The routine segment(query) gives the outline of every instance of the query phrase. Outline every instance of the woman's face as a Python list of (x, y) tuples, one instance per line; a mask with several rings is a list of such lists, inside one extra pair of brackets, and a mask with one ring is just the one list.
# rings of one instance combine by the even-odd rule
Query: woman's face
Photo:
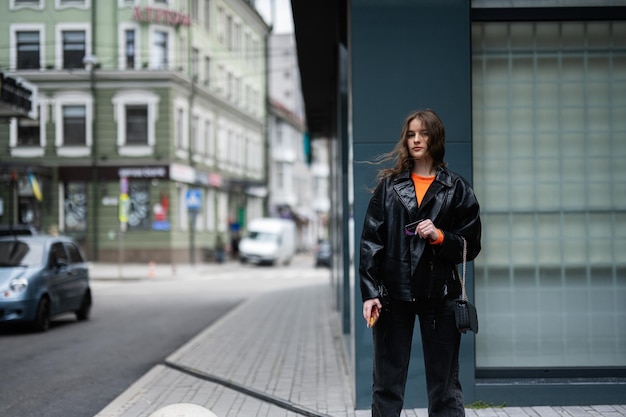
[(425, 161), (431, 159), (428, 150), (428, 143), (429, 139), (428, 134), (420, 119), (416, 118), (409, 122), (407, 134), (407, 146), (410, 158), (416, 160)]

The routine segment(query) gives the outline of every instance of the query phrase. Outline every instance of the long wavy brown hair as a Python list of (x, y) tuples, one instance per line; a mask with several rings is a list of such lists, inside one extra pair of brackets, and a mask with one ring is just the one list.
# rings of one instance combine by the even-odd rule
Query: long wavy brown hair
[(428, 151), (433, 160), (433, 167), (442, 167), (446, 165), (444, 161), (445, 151), (445, 129), (441, 120), (435, 112), (429, 109), (424, 110), (418, 110), (411, 113), (405, 118), (399, 140), (392, 151), (379, 156), (376, 163), (382, 163), (391, 161), (395, 161), (395, 167), (382, 169), (377, 173), (377, 183), (391, 176), (395, 176), (407, 170), (411, 170), (413, 166), (413, 160), (410, 156), (408, 148), (408, 134), (410, 122), (418, 118), (427, 132), (428, 138)]

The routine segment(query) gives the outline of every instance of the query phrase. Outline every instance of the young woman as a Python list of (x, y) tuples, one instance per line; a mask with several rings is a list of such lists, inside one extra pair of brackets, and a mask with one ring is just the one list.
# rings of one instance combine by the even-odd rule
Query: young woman
[(459, 379), (459, 356), (460, 335), (455, 326), (454, 301), (462, 293), (457, 266), (462, 262), (464, 239), (466, 243), (467, 261), (473, 260), (480, 251), (481, 225), (478, 202), (468, 182), (459, 175), (448, 170), (444, 161), (445, 147), (445, 129), (439, 117), (431, 110), (413, 112), (405, 120), (399, 142), (390, 153), (383, 155), (381, 161), (396, 160), (395, 167), (379, 170), (377, 184), (367, 208), (360, 244), (360, 284), (363, 302), (363, 315), (367, 325), (372, 327), (374, 352), (372, 407), (372, 417), (400, 416), (404, 401), (405, 387), (416, 315), (419, 319), (427, 385), (429, 417), (457, 417), (465, 415), (463, 395)]

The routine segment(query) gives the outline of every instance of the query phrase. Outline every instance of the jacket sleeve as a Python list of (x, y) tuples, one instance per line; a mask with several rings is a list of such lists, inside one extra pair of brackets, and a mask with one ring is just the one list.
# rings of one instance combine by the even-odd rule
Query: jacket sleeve
[(455, 182), (454, 192), (449, 210), (452, 210), (451, 215), (452, 223), (443, 229), (444, 235), (444, 241), (442, 245), (434, 250), (436, 256), (442, 259), (458, 264), (462, 262), (462, 255), (463, 243), (462, 238), (465, 238), (467, 245), (467, 262), (472, 261), (481, 252), (481, 236), (482, 228), (480, 214), (479, 204), (471, 187), (467, 181), (459, 177)]
[(381, 182), (376, 188), (370, 200), (365, 216), (360, 243), (360, 252), (359, 271), (361, 292), (363, 301), (374, 298), (379, 297), (378, 284), (380, 280), (379, 273), (381, 269), (380, 263), (383, 258), (383, 252), (385, 248), (385, 241), (386, 237), (385, 226), (384, 198), (385, 190), (384, 182)]

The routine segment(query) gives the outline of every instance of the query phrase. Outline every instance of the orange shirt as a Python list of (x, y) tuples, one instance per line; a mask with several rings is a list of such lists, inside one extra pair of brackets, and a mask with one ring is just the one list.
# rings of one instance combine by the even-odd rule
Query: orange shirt
[[(418, 206), (420, 205), (429, 187), (435, 179), (435, 176), (431, 176), (427, 177), (420, 176), (414, 173), (411, 173), (411, 177), (414, 185)], [(435, 240), (430, 240), (430, 243), (438, 245), (442, 244), (444, 239), (444, 235), (442, 231), (438, 229), (439, 233), (439, 237)]]

